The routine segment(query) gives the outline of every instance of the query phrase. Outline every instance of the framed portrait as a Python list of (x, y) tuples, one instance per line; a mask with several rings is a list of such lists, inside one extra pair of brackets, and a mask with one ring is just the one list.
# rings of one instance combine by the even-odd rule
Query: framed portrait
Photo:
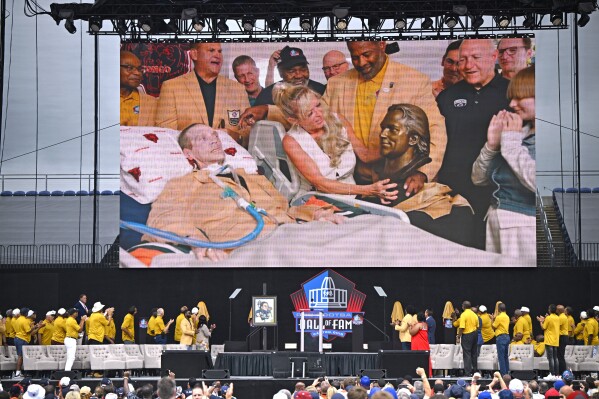
[(253, 322), (254, 326), (277, 326), (277, 296), (252, 296)]

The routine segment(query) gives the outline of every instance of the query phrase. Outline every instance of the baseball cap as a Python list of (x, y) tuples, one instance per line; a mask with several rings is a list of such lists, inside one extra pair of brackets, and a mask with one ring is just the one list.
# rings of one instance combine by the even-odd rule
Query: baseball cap
[(509, 390), (515, 393), (522, 393), (524, 388), (523, 385), (522, 381), (518, 379), (512, 379), (509, 384)]
[(60, 382), (59, 382), (61, 387), (69, 386), (70, 384), (70, 378), (66, 376), (61, 378)]
[(124, 394), (124, 388), (122, 387), (120, 387), (116, 389), (116, 392), (118, 396), (123, 396)]
[(104, 387), (112, 384), (111, 380), (109, 378), (105, 377), (101, 380), (101, 387)]
[(111, 393), (113, 392), (109, 393), (105, 395), (105, 399), (118, 399), (118, 397), (116, 393)]
[(499, 392), (498, 395), (500, 399), (513, 399), (513, 394), (511, 390), (504, 389)]
[(312, 397), (308, 391), (302, 390), (303, 391), (298, 391), (295, 395), (295, 399), (312, 399)]
[(484, 313), (485, 311), (486, 313), (487, 309), (485, 305), (480, 305), (479, 307), (479, 311)]
[(371, 382), (370, 378), (367, 376), (362, 376), (360, 380), (360, 385), (364, 387), (369, 387)]
[(529, 313), (530, 311), (528, 307), (524, 306), (522, 306), (520, 310), (522, 311), (520, 312), (527, 312)]
[(580, 314), (580, 318), (582, 319), (586, 319), (588, 316), (587, 317), (587, 313), (586, 311), (582, 311)]
[(280, 58), (277, 66), (284, 69), (288, 69), (297, 65), (308, 64), (308, 62), (301, 49), (295, 47), (285, 46), (280, 53)]
[(80, 388), (79, 385), (75, 384), (72, 384), (70, 387), (70, 391), (75, 391), (80, 392)]
[(574, 377), (573, 376), (572, 372), (568, 370), (567, 370), (563, 372), (562, 377), (562, 378), (565, 382), (570, 383), (572, 382)]
[(88, 386), (84, 386), (80, 388), (80, 394), (83, 395), (90, 395), (91, 393), (91, 388)]
[(492, 399), (492, 397), (491, 393), (487, 391), (482, 391), (484, 392), (480, 392), (478, 396), (478, 399)]
[(558, 380), (554, 383), (553, 387), (558, 391), (564, 386), (565, 386), (565, 382), (562, 380)]
[(28, 377), (24, 377), (19, 383), (25, 390), (31, 383), (31, 379)]
[(61, 308), (56, 312), (60, 315), (64, 315), (66, 313), (66, 309), (65, 308)]
[(463, 388), (466, 386), (466, 381), (464, 379), (460, 378), (461, 379), (458, 379), (456, 383), (457, 383), (457, 385)]
[(43, 386), (44, 387), (51, 384), (49, 379), (47, 378), (44, 378), (40, 379), (39, 385)]
[(462, 387), (458, 385), (453, 385), (450, 389), (450, 395), (453, 397), (457, 398), (461, 398), (463, 395), (464, 391)]

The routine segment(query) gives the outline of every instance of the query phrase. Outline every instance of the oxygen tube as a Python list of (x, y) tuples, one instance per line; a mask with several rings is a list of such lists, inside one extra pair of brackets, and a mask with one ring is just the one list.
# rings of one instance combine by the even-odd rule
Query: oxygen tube
[[(234, 200), (239, 208), (243, 209), (256, 220), (256, 226), (253, 231), (244, 237), (237, 240), (217, 242), (204, 241), (180, 236), (170, 232), (150, 227), (140, 223), (126, 221), (120, 220), (120, 228), (127, 229), (140, 233), (163, 239), (169, 242), (202, 248), (227, 249), (237, 248), (246, 244), (257, 238), (263, 229), (264, 225), (263, 216), (270, 217), (264, 209), (257, 208), (245, 200), (229, 187), (224, 184), (217, 176), (225, 170), (230, 169), (236, 184), (240, 185), (238, 175), (227, 165), (224, 166), (212, 172), (209, 176), (213, 182), (224, 190), (220, 197), (224, 199), (230, 198)], [(277, 226), (276, 219), (275, 226)]]

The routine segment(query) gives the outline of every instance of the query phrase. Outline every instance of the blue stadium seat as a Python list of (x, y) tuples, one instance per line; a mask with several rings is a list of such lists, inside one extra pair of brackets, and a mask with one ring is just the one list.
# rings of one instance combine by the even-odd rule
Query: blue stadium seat
[(23, 191), (15, 191), (14, 193), (13, 191), (13, 196), (24, 196), (27, 194)]
[(56, 191), (52, 191), (51, 195), (54, 196), (63, 196), (64, 194), (64, 192), (60, 190), (54, 190)]
[(39, 196), (49, 196), (51, 195), (50, 191), (44, 190), (38, 193)]
[(76, 195), (79, 196), (86, 196), (90, 194), (85, 190), (80, 190), (76, 192)]
[(103, 190), (101, 193), (101, 195), (113, 195), (113, 192), (110, 190)]
[(566, 193), (577, 193), (578, 191), (579, 190), (575, 187), (571, 187), (566, 189)]
[(595, 187), (593, 188), (592, 189), (592, 193), (599, 193), (599, 187)]
[(561, 187), (557, 187), (553, 189), (553, 192), (556, 193), (562, 193), (566, 191)]
[(25, 195), (28, 196), (36, 196), (38, 195), (37, 191), (31, 190), (29, 191), (27, 191)]
[(585, 187), (584, 187), (580, 189), (580, 192), (583, 193), (590, 193), (592, 192), (591, 188)]
[(0, 196), (12, 196), (13, 194), (13, 192), (11, 191), (2, 191), (0, 194)]
[[(101, 195), (101, 192), (99, 190), (95, 190), (95, 194), (97, 195)], [(94, 195), (94, 190), (90, 190), (89, 193), (89, 195)]]
[(64, 196), (74, 196), (76, 195), (75, 191), (71, 190), (68, 190), (64, 192)]
[[(117, 190), (112, 194), (116, 195), (120, 195), (121, 193), (121, 191), (119, 190)], [(599, 191), (599, 188), (598, 189)]]

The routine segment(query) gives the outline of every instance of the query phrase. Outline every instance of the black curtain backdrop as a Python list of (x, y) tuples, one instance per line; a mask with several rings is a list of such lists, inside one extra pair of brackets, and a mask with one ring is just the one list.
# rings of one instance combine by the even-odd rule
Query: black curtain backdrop
[[(252, 295), (262, 295), (263, 282), (267, 284), (267, 294), (278, 296), (278, 336), (279, 350), (287, 342), (299, 342), (299, 334), (295, 334), (290, 295), (301, 288), (301, 284), (325, 269), (318, 268), (294, 269), (249, 269), (206, 269), (104, 270), (99, 269), (22, 271), (0, 272), (0, 310), (4, 313), (7, 308), (26, 306), (37, 311), (38, 319), (42, 319), (47, 310), (72, 307), (81, 293), (87, 293), (89, 309), (96, 300), (115, 308), (115, 319), (117, 327), (117, 341), (120, 342), (120, 325), (128, 307), (135, 304), (138, 308), (136, 323), (143, 317), (148, 317), (151, 307), (165, 308), (165, 319), (176, 318), (182, 305), (193, 307), (201, 300), (206, 303), (213, 323), (218, 325), (213, 333), (212, 344), (221, 344), (228, 339), (229, 296), (236, 287), (243, 289), (232, 305), (232, 340), (243, 341), (249, 332), (247, 321)], [(356, 284), (356, 288), (367, 295), (363, 310), (367, 319), (381, 329), (386, 324), (387, 333), (391, 335), (390, 316), (394, 301), (399, 300), (404, 307), (410, 303), (420, 310), (430, 308), (434, 310), (437, 323), (437, 342), (442, 343), (441, 315), (446, 301), (451, 300), (458, 308), (463, 300), (469, 300), (474, 304), (485, 304), (491, 312), (497, 299), (507, 303), (509, 313), (522, 306), (529, 306), (533, 317), (545, 313), (549, 302), (573, 306), (577, 320), (580, 311), (599, 304), (599, 269), (562, 268), (553, 269), (456, 269), (341, 268), (335, 270)], [(365, 342), (383, 340), (383, 336), (366, 322), (364, 332)], [(351, 351), (351, 337), (333, 340), (333, 351)], [(374, 284), (383, 287), (388, 296), (386, 303), (386, 320), (383, 320), (383, 301), (373, 289)], [(275, 336), (272, 327), (269, 331), (269, 342)], [(539, 324), (534, 320), (535, 333), (540, 332)], [(171, 327), (170, 342), (175, 329)]]

